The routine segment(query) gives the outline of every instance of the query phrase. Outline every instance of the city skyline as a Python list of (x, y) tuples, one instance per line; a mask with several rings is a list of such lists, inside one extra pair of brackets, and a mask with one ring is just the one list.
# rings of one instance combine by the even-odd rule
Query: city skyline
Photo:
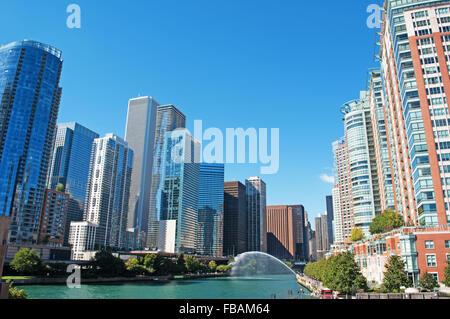
[[(366, 88), (366, 71), (373, 57), (369, 52), (373, 47), (373, 30), (367, 28), (344, 43), (331, 39), (332, 43), (320, 42), (303, 29), (303, 23), (309, 23), (323, 31), (327, 29), (309, 16), (308, 11), (322, 11), (319, 5), (314, 3), (300, 4), (291, 1), (282, 9), (266, 1), (260, 2), (261, 8), (253, 18), (251, 13), (253, 5), (240, 3), (241, 15), (250, 16), (250, 22), (243, 19), (235, 27), (227, 19), (235, 3), (225, 4), (217, 22), (205, 17), (216, 10), (204, 1), (188, 5), (182, 2), (169, 13), (167, 5), (132, 2), (125, 9), (120, 4), (112, 5), (113, 13), (109, 18), (100, 13), (94, 21), (92, 15), (103, 11), (101, 3), (77, 2), (83, 10), (83, 23), (80, 30), (70, 30), (65, 25), (65, 4), (48, 5), (45, 1), (36, 10), (44, 13), (47, 24), (34, 26), (38, 18), (32, 14), (35, 4), (17, 2), (0, 5), (0, 15), (13, 12), (25, 15), (24, 25), (19, 25), (10, 33), (10, 27), (5, 28), (0, 44), (23, 38), (30, 38), (54, 45), (64, 52), (63, 98), (58, 122), (76, 121), (102, 135), (112, 132), (122, 137), (125, 129), (127, 100), (132, 97), (150, 95), (163, 104), (174, 104), (188, 116), (187, 128), (192, 131), (193, 120), (202, 119), (207, 127), (217, 127), (223, 130), (228, 127), (280, 127), (280, 172), (276, 175), (261, 176), (268, 183), (268, 205), (303, 203), (312, 217), (324, 212), (326, 208), (323, 198), (331, 193), (332, 185), (322, 181), (320, 177), (332, 176), (332, 159), (329, 154), (329, 146), (341, 128), (336, 125), (335, 119), (339, 112), (340, 103), (353, 93), (334, 84), (344, 82), (350, 87)], [(364, 25), (368, 15), (366, 11), (369, 0), (360, 4), (329, 4), (330, 9), (322, 12), (329, 21), (326, 26), (338, 24), (350, 33)], [(259, 165), (226, 165), (225, 180), (244, 180), (250, 176), (259, 175)], [(127, 27), (127, 23), (120, 23), (127, 12), (136, 11), (141, 12), (146, 10), (153, 12), (155, 21)], [(125, 36), (131, 28), (144, 38), (151, 37), (154, 44), (167, 48), (168, 55), (149, 49), (147, 45), (132, 43)], [(131, 82), (116, 81), (114, 74), (108, 71), (117, 61), (121, 61), (120, 72)], [(297, 116), (289, 118), (271, 111), (273, 105), (280, 104)], [(169, 14), (177, 19), (184, 32), (163, 22)], [(321, 51), (330, 45), (337, 47), (336, 56), (329, 60)], [(115, 36), (114, 40), (107, 34), (100, 45), (94, 42), (103, 35), (98, 26), (111, 30)], [(304, 64), (316, 55), (323, 56), (326, 66)], [(196, 17), (212, 25), (209, 32), (193, 21)], [(317, 153), (313, 161), (303, 155), (305, 149), (314, 148)], [(284, 15), (288, 16), (301, 15), (288, 25), (280, 19)], [(354, 41), (361, 43), (354, 53), (344, 49)], [(312, 47), (319, 46), (317, 51), (304, 49), (302, 41), (311, 42)], [(342, 12), (355, 17), (344, 24), (340, 18)], [(317, 122), (302, 120), (300, 126), (298, 119), (306, 116), (321, 118)], [(280, 191), (287, 178), (292, 181), (292, 189)], [(124, 48), (136, 52), (132, 61), (126, 58)], [(277, 14), (269, 20), (265, 17), (273, 8)], [(98, 71), (86, 78), (82, 75), (89, 69)], [(106, 119), (100, 123), (94, 119), (101, 112)], [(329, 75), (327, 82), (321, 81), (320, 73)], [(277, 44), (274, 48), (267, 48), (267, 40)], [(352, 72), (341, 67), (347, 60)], [(307, 194), (310, 186), (318, 191), (314, 194)], [(204, 38), (210, 39), (209, 47), (205, 48)], [(233, 48), (239, 48), (240, 56), (234, 55)], [(83, 116), (88, 110), (95, 115), (91, 117)], [(316, 135), (314, 139), (307, 138), (312, 130)], [(245, 36), (235, 33), (238, 26)], [(239, 68), (243, 76), (236, 80)], [(195, 12), (201, 7), (202, 18)], [(90, 82), (103, 83), (101, 88)], [(247, 44), (249, 35), (255, 40)], [(183, 33), (188, 32), (188, 38), (184, 40)], [(197, 65), (197, 72), (193, 71), (192, 65)], [(142, 34), (142, 30), (148, 30), (150, 34)], [(89, 87), (96, 87), (96, 94)]]

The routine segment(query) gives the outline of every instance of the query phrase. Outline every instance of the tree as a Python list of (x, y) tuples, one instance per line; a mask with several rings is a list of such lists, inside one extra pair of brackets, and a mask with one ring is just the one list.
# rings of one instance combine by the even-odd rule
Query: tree
[(215, 261), (211, 260), (208, 265), (208, 267), (211, 272), (215, 272), (217, 267), (217, 265)]
[(439, 284), (436, 278), (432, 275), (426, 272), (427, 273), (424, 273), (419, 282), (419, 286), (423, 289), (429, 291), (433, 291), (435, 287), (436, 288), (439, 288)]
[(217, 271), (217, 272), (221, 273), (225, 273), (230, 271), (232, 268), (232, 266), (230, 265), (220, 265), (216, 267)]
[(401, 287), (403, 286), (407, 287), (411, 285), (410, 279), (404, 269), (405, 268), (405, 264), (402, 260), (400, 256), (391, 256), (386, 266), (386, 270), (384, 274), (384, 280), (382, 286), (383, 290), (390, 292), (400, 292)]
[(57, 184), (55, 190), (58, 192), (64, 192), (65, 188), (63, 184)]
[(370, 231), (371, 235), (384, 233), (400, 228), (404, 226), (404, 221), (401, 215), (397, 213), (392, 210), (388, 209), (381, 214), (375, 217), (372, 221), (370, 227)]
[(447, 267), (445, 269), (445, 277), (444, 282), (443, 282), (445, 286), (450, 287), (450, 261), (447, 262)]
[(180, 254), (177, 260), (178, 272), (181, 273), (185, 273), (186, 271), (185, 260), (183, 252), (182, 254)]
[(114, 256), (112, 254), (110, 251), (103, 249), (96, 253), (94, 258), (91, 262), (95, 272), (99, 274), (109, 276), (113, 276), (120, 275), (124, 273), (126, 269), (125, 263), (121, 259)]
[(185, 259), (185, 264), (186, 268), (189, 273), (195, 273), (201, 271), (202, 267), (200, 261), (196, 258), (192, 256), (186, 256)]
[(15, 271), (22, 275), (31, 275), (39, 273), (43, 268), (43, 264), (38, 254), (33, 250), (28, 248), (24, 248), (16, 253), (13, 260), (10, 265)]
[(138, 259), (132, 257), (125, 262), (126, 270), (134, 274), (144, 274), (148, 271), (147, 270), (143, 265), (140, 265)]
[(363, 231), (359, 228), (355, 228), (352, 230), (351, 237), (351, 241), (353, 242), (357, 242), (363, 240), (365, 236), (364, 235)]
[(13, 282), (9, 280), (9, 281), (6, 282), (9, 284), (8, 299), (19, 299), (24, 300), (22, 299), (27, 299), (28, 295), (27, 294), (24, 290), (19, 289), (13, 286)]

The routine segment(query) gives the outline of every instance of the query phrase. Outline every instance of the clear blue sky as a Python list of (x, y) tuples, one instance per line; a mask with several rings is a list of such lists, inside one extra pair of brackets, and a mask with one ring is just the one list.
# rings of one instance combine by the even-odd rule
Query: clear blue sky
[[(370, 0), (357, 1), (241, 0), (130, 0), (126, 1), (86, 0), (2, 0), (0, 4), (0, 43), (5, 44), (16, 40), (31, 39), (50, 44), (63, 51), (64, 64), (62, 77), (63, 95), (58, 122), (76, 121), (102, 134), (111, 132), (124, 136), (128, 98), (149, 94), (164, 104), (174, 104), (188, 116), (188, 128), (192, 128), (194, 120), (202, 119), (205, 127), (232, 128), (280, 128), (280, 172), (275, 175), (261, 176), (267, 183), (268, 204), (304, 204), (311, 218), (325, 211), (325, 196), (331, 194), (332, 184), (321, 181), (321, 174), (332, 175), (332, 158), (331, 143), (343, 135), (343, 125), (339, 109), (340, 104), (359, 96), (359, 91), (367, 87), (367, 69), (373, 67), (374, 31), (366, 28), (367, 6), (378, 1)], [(259, 165), (226, 165), (226, 180), (242, 180), (259, 174)], [(82, 8), (82, 28), (78, 30), (66, 28), (66, 7), (75, 2)]]

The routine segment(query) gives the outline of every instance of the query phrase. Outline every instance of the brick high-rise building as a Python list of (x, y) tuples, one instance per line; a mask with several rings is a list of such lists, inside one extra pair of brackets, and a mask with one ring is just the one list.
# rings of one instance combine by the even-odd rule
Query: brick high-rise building
[(225, 182), (224, 185), (224, 235), (223, 233), (224, 241), (223, 246), (224, 252), (224, 256), (235, 256), (247, 251), (247, 207), (246, 190), (245, 185), (237, 181), (232, 182)]

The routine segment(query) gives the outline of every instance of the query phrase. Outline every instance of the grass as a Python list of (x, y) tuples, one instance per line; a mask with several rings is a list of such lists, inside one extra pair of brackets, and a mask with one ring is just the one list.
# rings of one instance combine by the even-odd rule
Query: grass
[(13, 280), (28, 279), (33, 278), (30, 276), (3, 276), (2, 279), (5, 280)]

